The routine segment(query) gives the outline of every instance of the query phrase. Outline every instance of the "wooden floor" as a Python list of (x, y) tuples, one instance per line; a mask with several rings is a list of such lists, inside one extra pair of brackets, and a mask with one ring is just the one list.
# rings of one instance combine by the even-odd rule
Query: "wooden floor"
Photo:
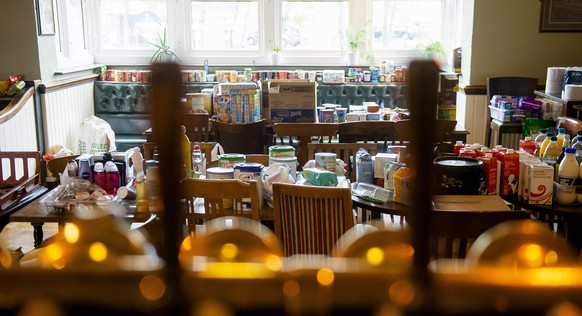
[[(34, 249), (33, 226), (29, 223), (8, 223), (2, 230), (0, 233), (0, 243), (4, 244), (10, 249), (16, 249), (20, 247), (23, 253), (26, 253)], [(45, 240), (55, 235), (58, 231), (58, 227), (57, 223), (46, 223), (43, 225), (44, 239)]]

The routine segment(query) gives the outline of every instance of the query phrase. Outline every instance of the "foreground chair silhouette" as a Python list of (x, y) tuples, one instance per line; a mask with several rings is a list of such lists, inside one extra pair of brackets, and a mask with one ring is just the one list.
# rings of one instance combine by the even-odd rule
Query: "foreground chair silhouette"
[(290, 256), (296, 254), (330, 254), (332, 248), (341, 235), (354, 225), (355, 221), (351, 203), (351, 193), (349, 188), (307, 186), (291, 184), (273, 183), (275, 233), (282, 243), (285, 256)]

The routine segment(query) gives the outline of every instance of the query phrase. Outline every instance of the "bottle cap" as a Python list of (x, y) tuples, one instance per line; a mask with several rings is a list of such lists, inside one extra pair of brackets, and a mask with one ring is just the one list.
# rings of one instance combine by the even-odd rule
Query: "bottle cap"
[(200, 150), (200, 146), (198, 145), (194, 145), (193, 150)]
[(576, 149), (574, 148), (565, 148), (565, 153), (568, 154), (574, 154), (576, 153)]
[(557, 141), (557, 136), (551, 136), (550, 140), (553, 141)]
[(104, 171), (104, 167), (102, 162), (96, 162), (94, 166), (94, 172), (102, 172)]
[(563, 134), (567, 133), (566, 132), (566, 129), (564, 128), (559, 128), (558, 131), (558, 133)]
[(108, 172), (119, 172), (118, 168), (117, 167), (112, 161), (107, 161), (105, 165), (105, 171)]

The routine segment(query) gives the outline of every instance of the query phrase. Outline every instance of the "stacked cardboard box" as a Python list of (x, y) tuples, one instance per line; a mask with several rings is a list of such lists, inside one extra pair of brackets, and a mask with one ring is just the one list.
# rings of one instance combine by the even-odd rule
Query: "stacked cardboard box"
[(312, 82), (282, 81), (271, 81), (268, 85), (268, 95), (269, 119), (272, 124), (284, 122), (316, 122), (316, 98), (317, 88), (316, 83)]
[(214, 97), (214, 113), (219, 121), (230, 123), (242, 123), (255, 122), (261, 119), (260, 93), (257, 84), (253, 83), (221, 83), (215, 86)]
[(439, 82), (438, 105), (438, 109), (437, 113), (438, 119), (456, 120), (456, 102), (457, 104), (456, 94), (458, 90), (459, 79), (458, 78), (458, 74), (452, 73), (441, 73)]

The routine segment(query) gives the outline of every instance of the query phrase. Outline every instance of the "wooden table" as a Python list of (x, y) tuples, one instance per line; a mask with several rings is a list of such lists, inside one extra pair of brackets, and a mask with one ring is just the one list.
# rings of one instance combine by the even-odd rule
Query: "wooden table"
[[(21, 209), (13, 213), (10, 217), (10, 222), (29, 222), (33, 227), (34, 247), (39, 248), (43, 244), (44, 235), (42, 226), (47, 222), (52, 223), (58, 223), (60, 232), (65, 223), (71, 222), (76, 218), (73, 212), (59, 213), (50, 213), (47, 211), (45, 206), (40, 203), (42, 197), (35, 200)], [(156, 215), (148, 212), (137, 212), (136, 206), (131, 204), (120, 204), (125, 208), (126, 212), (122, 218), (133, 223), (146, 222)]]
[(563, 222), (566, 238), (569, 241), (580, 251), (582, 251), (582, 205), (575, 205), (569, 206), (565, 205), (561, 205), (554, 201), (551, 205), (531, 205), (521, 198), (515, 197), (504, 196), (503, 199), (519, 208), (532, 212), (539, 220), (546, 221), (553, 221), (557, 217)]

